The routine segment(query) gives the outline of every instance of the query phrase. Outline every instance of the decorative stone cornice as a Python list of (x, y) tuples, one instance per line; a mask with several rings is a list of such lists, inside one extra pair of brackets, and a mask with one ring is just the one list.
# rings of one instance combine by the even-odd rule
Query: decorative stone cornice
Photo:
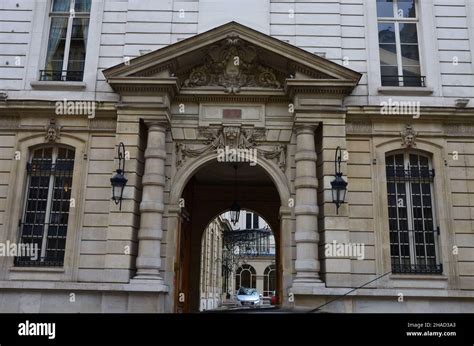
[(306, 94), (310, 93), (315, 94), (331, 94), (344, 96), (345, 95), (349, 95), (355, 87), (359, 81), (349, 80), (343, 80), (331, 79), (327, 80), (321, 79), (287, 79), (285, 83), (285, 90), (290, 97), (294, 97), (296, 94)]
[(125, 95), (141, 95), (145, 94), (149, 95), (159, 93), (166, 93), (173, 97), (178, 93), (179, 87), (177, 78), (174, 77), (164, 78), (130, 77), (124, 78), (119, 77), (117, 78), (112, 78), (108, 80), (109, 83), (116, 92)]
[(18, 129), (19, 127), (20, 121), (20, 117), (6, 116), (4, 117), (0, 117), (0, 128), (3, 129)]
[(464, 136), (474, 136), (474, 124), (446, 124), (445, 127), (445, 133), (449, 135)]
[[(446, 124), (446, 126), (451, 126), (450, 124), (454, 124), (453, 126), (462, 123), (464, 124), (471, 123), (474, 116), (474, 108), (459, 109), (452, 107), (428, 107), (422, 106), (420, 109), (420, 119), (427, 121), (440, 121)], [(395, 120), (395, 117), (388, 117), (381, 112), (381, 106), (377, 105), (366, 105), (362, 106), (351, 105), (346, 106), (348, 122), (358, 120), (378, 120), (383, 119), (384, 121), (391, 120)], [(408, 114), (406, 115), (397, 115), (396, 119), (400, 120), (403, 119), (407, 120), (413, 117), (413, 115)]]
[(347, 122), (346, 125), (346, 133), (349, 134), (371, 134), (372, 132), (372, 125), (370, 122), (362, 121), (357, 121), (353, 122)]
[(90, 123), (89, 128), (92, 130), (116, 130), (117, 121), (114, 119), (92, 119)]
[(290, 64), (289, 62), (289, 69), (296, 72), (297, 71), (302, 73), (308, 76), (309, 77), (316, 79), (333, 79), (335, 78), (327, 74), (320, 71), (316, 71), (300, 63), (295, 62), (291, 62)]
[(148, 69), (146, 69), (135, 74), (132, 76), (139, 77), (151, 77), (163, 71), (167, 70), (174, 71), (177, 69), (177, 65), (175, 60), (170, 61), (170, 62), (152, 67)]
[(273, 92), (265, 92), (265, 94), (260, 94), (254, 90), (242, 90), (237, 94), (217, 94), (213, 91), (208, 93), (204, 90), (199, 89), (192, 92), (182, 90), (178, 96), (173, 100), (179, 103), (184, 102), (220, 102), (233, 103), (237, 102), (244, 103), (266, 103), (270, 102), (275, 103), (290, 103), (290, 99), (283, 91)]

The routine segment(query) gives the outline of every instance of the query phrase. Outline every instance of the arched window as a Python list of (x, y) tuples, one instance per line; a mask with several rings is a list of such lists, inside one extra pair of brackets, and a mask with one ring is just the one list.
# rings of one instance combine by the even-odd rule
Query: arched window
[(20, 225), (20, 242), (23, 246), (35, 249), (34, 253), (20, 253), (15, 259), (15, 266), (63, 266), (70, 205), (75, 149), (63, 146), (44, 146), (33, 151), (27, 166), (28, 184), (23, 216)]
[(256, 271), (253, 266), (246, 264), (244, 264), (238, 268), (236, 272), (236, 284), (235, 289), (237, 290), (241, 287), (252, 288), (256, 288)]
[(390, 242), (392, 273), (442, 273), (442, 267), (438, 260), (438, 242), (439, 230), (435, 216), (433, 192), (433, 184), (435, 172), (428, 156), (414, 152), (398, 152), (386, 156), (386, 168), (388, 199)]
[(263, 295), (266, 296), (272, 296), (274, 292), (275, 290), (276, 292), (276, 268), (274, 264), (267, 266), (264, 271), (264, 288)]

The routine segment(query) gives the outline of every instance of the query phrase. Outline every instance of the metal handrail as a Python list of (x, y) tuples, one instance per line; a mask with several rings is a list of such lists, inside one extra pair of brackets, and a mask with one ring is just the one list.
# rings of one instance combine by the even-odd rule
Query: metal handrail
[(393, 84), (384, 84), (384, 82), (393, 82), (397, 84), (402, 87), (413, 87), (411, 86), (425, 87), (426, 85), (426, 76), (415, 76), (395, 75), (383, 75), (381, 76), (382, 80), (382, 86), (389, 86)]
[(40, 81), (82, 81), (83, 77), (84, 71), (61, 70), (40, 70)]

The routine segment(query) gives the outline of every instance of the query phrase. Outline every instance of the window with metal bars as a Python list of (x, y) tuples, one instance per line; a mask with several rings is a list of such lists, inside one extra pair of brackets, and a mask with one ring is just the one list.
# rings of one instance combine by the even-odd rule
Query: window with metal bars
[(64, 259), (70, 204), (75, 152), (73, 148), (53, 146), (47, 146), (34, 150), (27, 165), (28, 183), (23, 217), (20, 221), (20, 236), (19, 243), (24, 244), (35, 244), (41, 253), (36, 258), (26, 257), (15, 257), (15, 266), (63, 266)]
[(388, 200), (391, 264), (393, 273), (434, 274), (442, 273), (442, 266), (439, 262), (438, 244), (439, 240), (439, 229), (436, 222), (433, 195), (433, 183), (436, 172), (432, 168), (430, 158), (422, 154), (407, 152), (401, 152), (386, 156), (386, 168)]

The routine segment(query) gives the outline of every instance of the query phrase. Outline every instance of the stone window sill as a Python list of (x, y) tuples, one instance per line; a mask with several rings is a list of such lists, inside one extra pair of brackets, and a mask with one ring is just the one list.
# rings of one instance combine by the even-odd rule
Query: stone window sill
[(379, 87), (378, 90), (379, 94), (388, 95), (400, 95), (404, 96), (429, 95), (433, 94), (433, 90), (432, 88), (424, 87)]
[(33, 272), (37, 273), (38, 272), (59, 273), (63, 273), (65, 272), (64, 268), (60, 267), (59, 268), (53, 267), (13, 267), (9, 268), (9, 271), (14, 272)]
[(84, 82), (57, 81), (31, 81), (30, 84), (32, 88), (40, 90), (50, 90), (54, 91), (55, 90), (59, 91), (70, 90), (81, 90), (86, 88), (86, 83)]
[(425, 275), (411, 274), (391, 274), (388, 278), (395, 280), (448, 280), (448, 277), (442, 274)]

